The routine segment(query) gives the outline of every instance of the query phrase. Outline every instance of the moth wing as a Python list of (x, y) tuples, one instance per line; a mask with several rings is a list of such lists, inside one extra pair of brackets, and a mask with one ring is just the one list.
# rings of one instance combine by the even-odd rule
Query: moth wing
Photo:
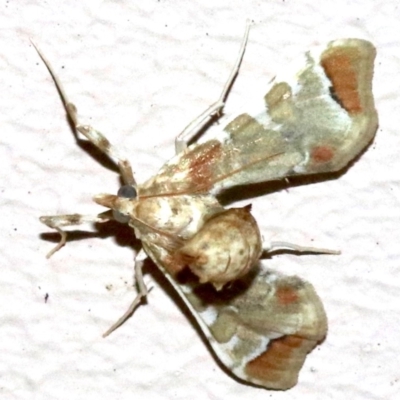
[(161, 168), (158, 174), (141, 187), (141, 195), (183, 194), (207, 192), (212, 190), (216, 193), (222, 189), (238, 185), (279, 179), (290, 176), (335, 171), (344, 167), (365, 148), (374, 136), (378, 123), (372, 91), (373, 65), (376, 53), (374, 46), (370, 42), (360, 39), (344, 39), (333, 41), (323, 48), (306, 53), (299, 66), (297, 74), (280, 75), (272, 81), (269, 89), (259, 105), (248, 112), (235, 117), (224, 129), (219, 138), (190, 146), (183, 154), (179, 154)]
[(209, 286), (191, 282), (181, 283), (166, 272), (166, 275), (196, 319), (216, 355), (225, 367), (239, 379), (267, 388), (285, 390), (297, 384), (298, 375), (308, 353), (327, 335), (327, 319), (322, 303), (311, 284), (303, 281), (296, 277), (286, 277), (267, 272), (259, 272), (236, 281), (229, 287), (217, 292)]

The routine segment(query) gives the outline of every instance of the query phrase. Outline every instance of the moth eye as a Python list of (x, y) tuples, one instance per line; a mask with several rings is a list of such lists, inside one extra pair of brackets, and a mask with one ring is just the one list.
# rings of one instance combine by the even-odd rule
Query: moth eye
[[(137, 193), (136, 189), (132, 186), (128, 185), (124, 185), (119, 188), (117, 195), (119, 197), (130, 199), (134, 199), (137, 197)], [(121, 223), (128, 223), (130, 219), (130, 216), (125, 214), (118, 210), (113, 210), (113, 215), (115, 220)]]
[(124, 185), (120, 187), (117, 193), (118, 197), (128, 198), (129, 199), (133, 199), (137, 197), (137, 193), (136, 189), (132, 186), (128, 185)]

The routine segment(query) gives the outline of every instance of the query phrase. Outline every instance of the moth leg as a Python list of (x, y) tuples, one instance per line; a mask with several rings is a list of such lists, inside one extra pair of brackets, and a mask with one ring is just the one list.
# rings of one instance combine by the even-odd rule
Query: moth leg
[(271, 242), (268, 247), (264, 247), (264, 251), (269, 253), (278, 249), (287, 249), (298, 252), (303, 253), (308, 253), (327, 254), (338, 255), (342, 253), (337, 250), (333, 250), (329, 249), (313, 247), (302, 246), (287, 242), (279, 241)]
[(247, 21), (246, 26), (245, 33), (241, 43), (239, 53), (235, 64), (218, 100), (210, 106), (189, 124), (175, 139), (175, 150), (177, 155), (186, 149), (188, 144), (193, 137), (197, 135), (213, 116), (221, 112), (225, 104), (225, 101), (232, 85), (237, 75), (243, 58), (248, 38), (250, 27), (249, 21)]
[(129, 161), (123, 156), (119, 152), (115, 146), (111, 144), (105, 136), (90, 126), (81, 124), (78, 118), (77, 109), (75, 105), (71, 102), (69, 100), (59, 78), (57, 76), (50, 63), (44, 55), (35, 44), (31, 41), (36, 50), (50, 73), (59, 92), (63, 102), (66, 111), (73, 124), (75, 129), (83, 135), (102, 152), (112, 159), (119, 168), (122, 179), (124, 184), (134, 186), (136, 187), (136, 183), (133, 174), (132, 168)]
[(61, 237), (60, 241), (46, 256), (46, 258), (50, 258), (53, 254), (59, 250), (66, 244), (67, 232), (60, 228), (64, 227), (80, 225), (86, 223), (102, 223), (114, 219), (111, 211), (106, 211), (95, 216), (91, 215), (87, 215), (73, 214), (67, 215), (45, 216), (40, 217), (40, 221), (49, 227), (55, 229), (59, 233)]
[(147, 257), (147, 255), (143, 249), (141, 249), (135, 258), (135, 276), (136, 284), (138, 289), (138, 293), (126, 312), (101, 336), (105, 337), (109, 335), (131, 317), (136, 308), (139, 306), (142, 301), (142, 299), (146, 297), (149, 292), (149, 290), (146, 286), (143, 279), (143, 274), (142, 270), (144, 262)]

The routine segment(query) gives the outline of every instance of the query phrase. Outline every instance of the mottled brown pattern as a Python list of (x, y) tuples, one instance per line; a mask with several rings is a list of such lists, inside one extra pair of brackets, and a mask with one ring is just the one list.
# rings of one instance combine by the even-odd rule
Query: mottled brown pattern
[(185, 262), (182, 260), (176, 257), (169, 255), (167, 255), (162, 259), (164, 268), (168, 271), (168, 273), (174, 277), (182, 271), (185, 267)]
[(334, 152), (332, 148), (328, 146), (315, 146), (311, 151), (311, 158), (314, 163), (320, 164), (328, 162), (332, 160), (334, 156)]
[(82, 215), (80, 214), (73, 214), (66, 216), (66, 222), (67, 220), (70, 225), (76, 225), (80, 223), (82, 219)]
[(207, 142), (204, 146), (199, 146), (198, 150), (191, 153), (189, 168), (189, 179), (196, 185), (200, 186), (204, 190), (212, 185), (213, 167), (220, 160), (222, 152), (222, 146), (220, 142), (215, 140)]
[(363, 111), (358, 89), (358, 84), (357, 67), (355, 64), (355, 60), (359, 60), (360, 56), (356, 48), (347, 49), (345, 48), (339, 49), (337, 48), (322, 56), (321, 60), (321, 64), (326, 74), (332, 83), (333, 93), (336, 99), (339, 101), (343, 108), (351, 114), (357, 114)]

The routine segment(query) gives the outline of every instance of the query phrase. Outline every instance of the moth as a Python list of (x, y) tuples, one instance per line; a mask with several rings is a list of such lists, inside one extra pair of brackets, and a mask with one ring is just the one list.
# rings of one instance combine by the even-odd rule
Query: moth
[(327, 335), (327, 318), (321, 301), (312, 285), (295, 276), (284, 276), (268, 270), (259, 261), (263, 252), (282, 247), (298, 251), (328, 252), (281, 242), (264, 245), (257, 223), (251, 213), (251, 206), (239, 208), (224, 208), (218, 200), (218, 193), (235, 186), (287, 178), (296, 175), (325, 173), (342, 169), (372, 141), (378, 124), (372, 91), (373, 66), (376, 50), (370, 42), (359, 39), (338, 39), (306, 53), (300, 61), (298, 71), (291, 70), (273, 79), (258, 103), (259, 107), (234, 116), (214, 139), (188, 144), (211, 118), (222, 110), (229, 89), (237, 73), (245, 50), (249, 28), (247, 28), (236, 63), (219, 99), (186, 128), (176, 139), (176, 155), (161, 168), (156, 175), (141, 184), (136, 183), (131, 164), (104, 135), (93, 128), (80, 122), (75, 105), (70, 102), (61, 84), (44, 55), (36, 48), (52, 76), (63, 100), (68, 115), (76, 130), (118, 165), (123, 183), (117, 194), (101, 194), (94, 196), (94, 201), (108, 210), (90, 217), (77, 214), (40, 217), (41, 222), (61, 233), (61, 240), (48, 256), (61, 248), (66, 242), (65, 227), (92, 222), (118, 221), (129, 225), (143, 245), (135, 260), (135, 272), (138, 294), (126, 313), (107, 331), (105, 336), (127, 319), (148, 293), (142, 274), (143, 261), (149, 256), (163, 273), (191, 311), (220, 361), (240, 380), (270, 389), (289, 389), (297, 383), (298, 375), (308, 353)]

